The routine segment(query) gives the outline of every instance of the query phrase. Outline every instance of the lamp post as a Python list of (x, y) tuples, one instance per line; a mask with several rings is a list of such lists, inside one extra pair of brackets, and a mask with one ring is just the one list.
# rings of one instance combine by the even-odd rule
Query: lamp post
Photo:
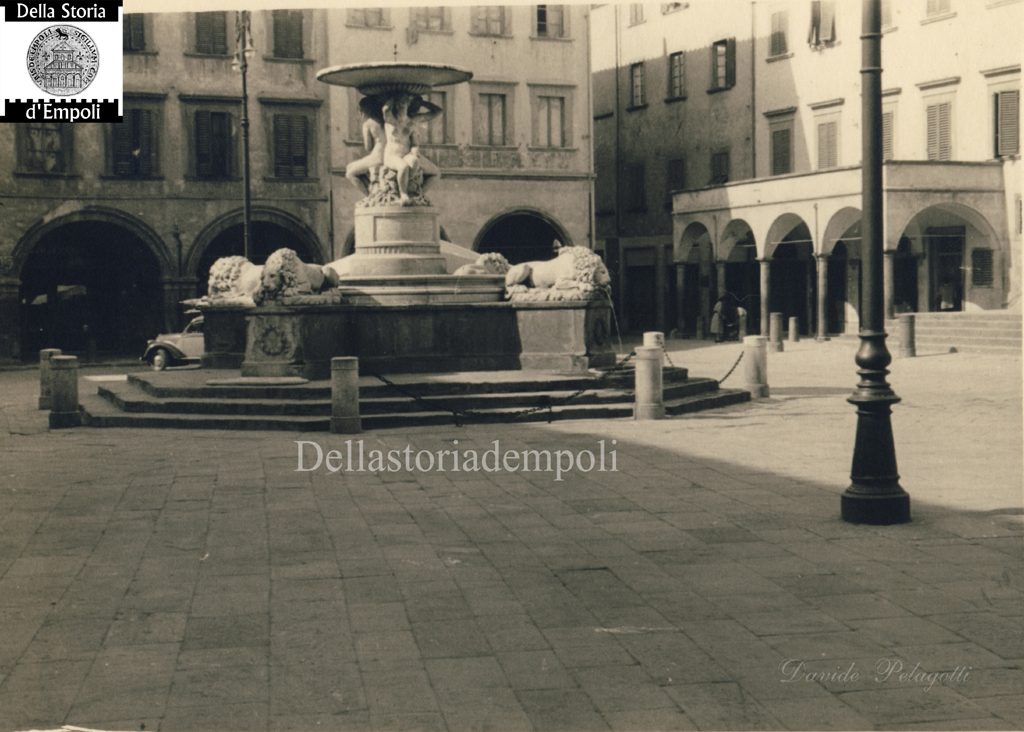
[(249, 106), (247, 82), (248, 59), (254, 52), (252, 41), (250, 11), (236, 11), (236, 50), (232, 66), (240, 72), (242, 89), (242, 106), (240, 124), (242, 135), (243, 161), (243, 255), (247, 260), (252, 260), (251, 225), (251, 183), (249, 125)]
[(841, 496), (841, 517), (847, 522), (880, 525), (910, 522), (910, 499), (899, 483), (891, 421), (891, 406), (900, 400), (886, 382), (891, 356), (885, 345), (882, 269), (883, 230), (881, 76), (881, 0), (862, 0), (863, 19), (862, 32), (862, 254), (864, 279), (864, 295), (861, 306), (860, 346), (855, 359), (860, 380), (848, 401), (857, 407), (857, 425), (851, 472), (851, 484)]

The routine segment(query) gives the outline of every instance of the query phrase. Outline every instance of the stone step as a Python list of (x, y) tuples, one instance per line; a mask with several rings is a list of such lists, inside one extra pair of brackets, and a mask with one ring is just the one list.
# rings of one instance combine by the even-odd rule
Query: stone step
[[(399, 390), (388, 387), (391, 397), (360, 398), (360, 410), (362, 415), (374, 415), (439, 410), (465, 411), (504, 408), (530, 408), (549, 404), (557, 405), (571, 398), (573, 404), (596, 404), (633, 403), (632, 390), (603, 388), (591, 382), (587, 391), (578, 395), (577, 390), (435, 395), (423, 396), (404, 386)], [(124, 412), (185, 414), (330, 416), (331, 404), (330, 399), (236, 398), (223, 398), (215, 391), (216, 395), (201, 399), (157, 397), (142, 389), (134, 382), (118, 382), (98, 386), (98, 394)], [(713, 379), (692, 379), (685, 382), (668, 384), (664, 392), (666, 401), (712, 392), (719, 386)]]
[[(329, 417), (298, 415), (179, 414), (160, 412), (124, 412), (98, 394), (85, 394), (81, 399), (84, 424), (98, 427), (134, 427), (235, 430), (277, 430), (299, 432), (329, 431)], [(631, 403), (562, 405), (524, 414), (520, 408), (506, 407), (457, 416), (445, 411), (431, 411), (362, 415), (363, 429), (372, 429), (453, 424), (516, 422), (540, 422), (571, 419), (627, 418), (632, 416), (632, 407)], [(666, 403), (666, 412), (671, 415), (680, 415), (729, 406), (749, 401), (749, 393), (741, 390), (727, 389), (677, 398)]]
[[(210, 386), (205, 382), (215, 378), (216, 371), (183, 370), (169, 372), (130, 374), (128, 381), (156, 398), (193, 399), (251, 399), (330, 400), (330, 385), (326, 380), (291, 386), (267, 386), (251, 385)], [(465, 394), (530, 392), (547, 390), (572, 391), (593, 386), (596, 377), (590, 376), (540, 374), (536, 375), (512, 376), (507, 372), (473, 372), (464, 374), (424, 376), (419, 374), (385, 375), (388, 380), (419, 395), (434, 396)], [(363, 375), (360, 379), (360, 395), (366, 398), (388, 397), (394, 395), (394, 388), (375, 377)], [(600, 383), (609, 387), (630, 389), (634, 384), (634, 371), (628, 367), (605, 375)], [(667, 367), (663, 371), (663, 383), (670, 384), (688, 381), (687, 368)]]

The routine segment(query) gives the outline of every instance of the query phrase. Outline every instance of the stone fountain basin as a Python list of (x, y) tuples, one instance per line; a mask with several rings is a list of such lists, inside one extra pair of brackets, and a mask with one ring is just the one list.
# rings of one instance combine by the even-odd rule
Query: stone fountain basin
[(354, 276), (341, 278), (339, 285), (343, 302), (354, 306), (373, 305), (405, 306), (411, 305), (469, 303), (494, 303), (504, 301), (504, 275), (475, 275), (455, 276), (440, 275)]
[(373, 62), (341, 65), (327, 68), (318, 71), (316, 76), (319, 81), (334, 85), (354, 87), (363, 95), (375, 95), (402, 92), (417, 94), (424, 94), (434, 87), (450, 85), (467, 81), (474, 75), (469, 71), (445, 64), (390, 62)]

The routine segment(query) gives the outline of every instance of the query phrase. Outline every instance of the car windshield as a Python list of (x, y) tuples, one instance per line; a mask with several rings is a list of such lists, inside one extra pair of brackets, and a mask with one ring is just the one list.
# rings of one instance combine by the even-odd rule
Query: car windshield
[(183, 332), (186, 333), (203, 333), (203, 318), (199, 317), (192, 320), (186, 327)]

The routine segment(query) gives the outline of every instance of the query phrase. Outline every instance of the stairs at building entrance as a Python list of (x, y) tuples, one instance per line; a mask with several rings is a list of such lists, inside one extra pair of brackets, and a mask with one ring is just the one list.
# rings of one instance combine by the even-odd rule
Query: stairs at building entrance
[[(1020, 313), (999, 312), (959, 312), (953, 313), (931, 312), (915, 314), (915, 346), (917, 354), (946, 353), (954, 348), (958, 351), (972, 353), (1022, 353), (1022, 317)], [(897, 320), (887, 322), (886, 329), (889, 334), (887, 342), (890, 351), (895, 353), (899, 346), (899, 326)]]
[[(360, 409), (363, 429), (461, 424), (616, 418), (632, 417), (634, 372), (627, 368), (601, 378), (524, 371), (478, 372), (454, 374), (411, 374), (388, 376), (391, 386), (371, 376), (360, 377)], [(81, 400), (85, 424), (102, 427), (150, 427), (246, 430), (328, 431), (330, 423), (331, 403), (329, 381), (294, 383), (224, 378), (232, 374), (204, 369), (185, 369), (156, 373), (129, 374), (127, 381), (99, 383), (95, 393), (83, 386)], [(716, 380), (705, 378), (690, 378), (685, 368), (664, 369), (664, 389), (667, 414), (676, 415), (722, 407), (750, 400), (748, 391), (720, 388)]]

